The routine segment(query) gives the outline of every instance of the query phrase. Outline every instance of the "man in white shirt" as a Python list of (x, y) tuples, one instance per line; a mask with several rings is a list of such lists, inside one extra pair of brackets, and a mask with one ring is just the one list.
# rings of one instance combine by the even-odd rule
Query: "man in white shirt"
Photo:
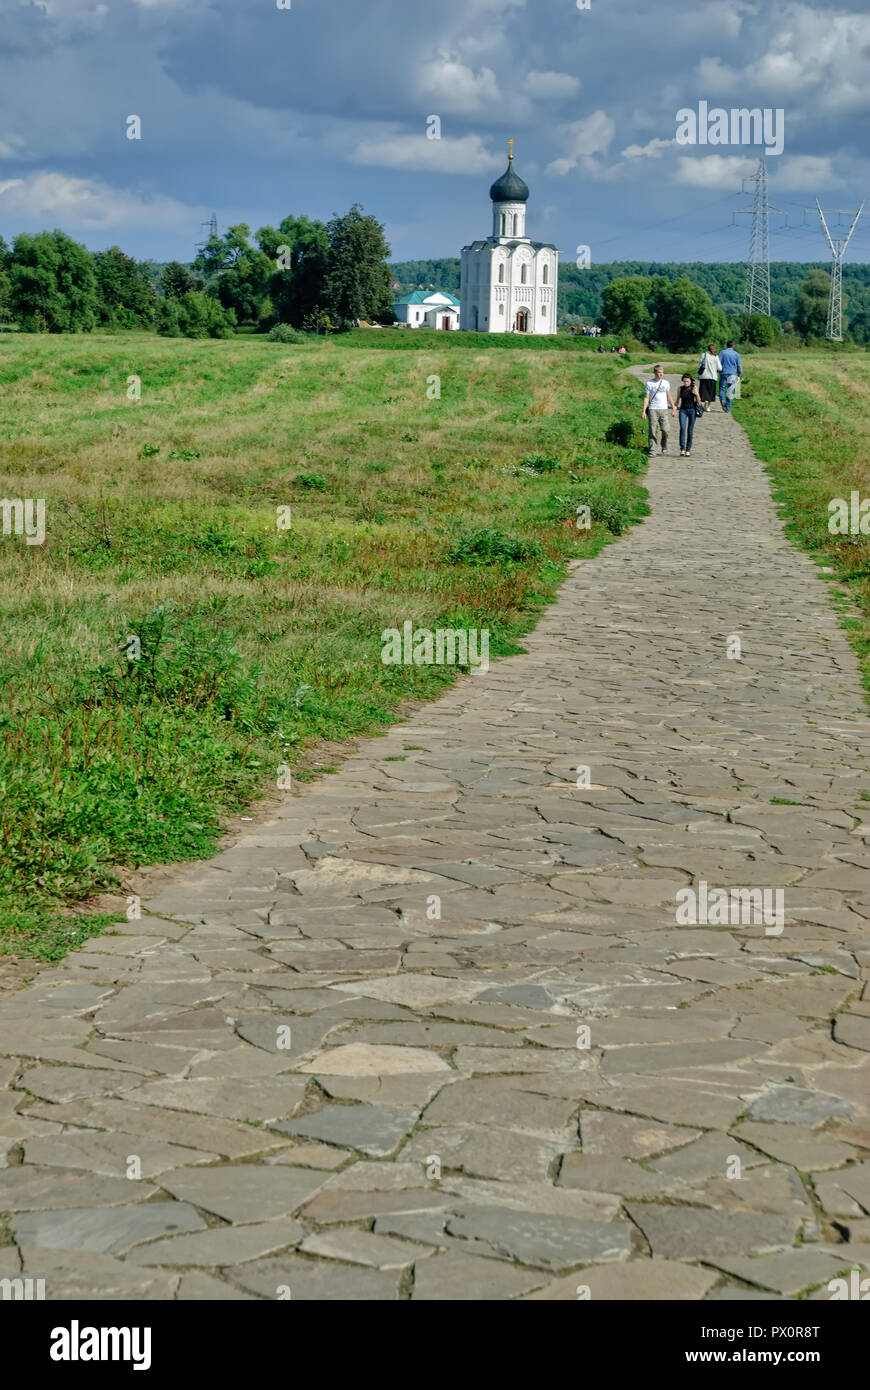
[(653, 457), (656, 441), (660, 443), (661, 454), (667, 453), (668, 431), (668, 408), (675, 419), (677, 414), (676, 407), (671, 394), (669, 381), (663, 377), (663, 367), (657, 363), (653, 368), (654, 378), (646, 382), (642, 413), (642, 419), (649, 419), (649, 454)]

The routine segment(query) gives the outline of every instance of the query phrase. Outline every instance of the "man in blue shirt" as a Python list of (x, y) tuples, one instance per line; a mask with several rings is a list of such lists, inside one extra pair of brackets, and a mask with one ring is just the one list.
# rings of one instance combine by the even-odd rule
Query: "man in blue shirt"
[(732, 400), (738, 379), (742, 377), (742, 366), (739, 354), (734, 347), (733, 341), (729, 340), (725, 350), (720, 354), (721, 376), (720, 380), (719, 399), (724, 411), (730, 414)]

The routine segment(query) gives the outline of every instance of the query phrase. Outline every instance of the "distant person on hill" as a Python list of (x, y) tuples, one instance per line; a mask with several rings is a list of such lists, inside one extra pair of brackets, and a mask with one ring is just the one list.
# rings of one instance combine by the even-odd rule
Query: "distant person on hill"
[(624, 345), (621, 345), (618, 350), (618, 355), (626, 355), (626, 349)]
[(711, 343), (702, 355), (698, 365), (698, 370), (700, 382), (700, 398), (706, 412), (712, 408), (712, 403), (716, 395), (719, 378), (722, 369), (720, 359), (717, 354), (715, 346)]
[(677, 414), (676, 407), (671, 395), (669, 381), (663, 377), (663, 367), (657, 363), (653, 368), (654, 377), (645, 383), (645, 393), (642, 411), (642, 419), (649, 419), (649, 455), (653, 456), (656, 441), (660, 443), (661, 454), (667, 453), (668, 431), (667, 413), (669, 408), (675, 419)]
[(680, 428), (680, 456), (690, 457), (692, 448), (694, 427), (696, 416), (696, 403), (700, 404), (700, 394), (694, 377), (687, 373), (682, 376), (678, 396), (678, 409)]
[(723, 409), (727, 413), (731, 413), (731, 405), (737, 382), (742, 376), (742, 366), (740, 357), (734, 346), (733, 341), (729, 340), (725, 350), (720, 356), (721, 375), (719, 393), (719, 399)]

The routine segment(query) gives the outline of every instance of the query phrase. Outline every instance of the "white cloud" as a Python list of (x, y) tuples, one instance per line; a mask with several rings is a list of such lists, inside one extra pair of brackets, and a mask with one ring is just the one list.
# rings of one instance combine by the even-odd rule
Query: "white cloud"
[(476, 134), (455, 138), (428, 139), (425, 134), (395, 134), (361, 140), (351, 154), (352, 163), (418, 172), (461, 174), (491, 173), (503, 162), (502, 156), (491, 153)]
[(0, 210), (25, 220), (32, 226), (38, 223), (92, 229), (128, 226), (192, 227), (203, 210), (189, 207), (171, 198), (151, 198), (123, 190), (114, 189), (101, 182), (43, 170), (24, 177), (0, 182)]
[(558, 175), (564, 175), (579, 167), (586, 173), (595, 174), (601, 171), (601, 157), (606, 155), (615, 133), (615, 123), (603, 110), (597, 110), (588, 117), (561, 127), (560, 131), (566, 155), (553, 161), (548, 167), (548, 172)]
[[(777, 13), (774, 31), (767, 50), (741, 74), (732, 72), (733, 83), (740, 85), (750, 82), (764, 104), (771, 105), (790, 99), (800, 109), (817, 105), (832, 111), (870, 105), (870, 89), (867, 82), (867, 53), (870, 46), (870, 15), (852, 12), (837, 12), (794, 2)], [(723, 79), (730, 70), (716, 67), (718, 59), (702, 60), (700, 70), (711, 64), (711, 72), (721, 71)]]
[(442, 54), (422, 65), (418, 75), (419, 88), (437, 114), (471, 115), (490, 110), (502, 101), (495, 74), (491, 68), (483, 67), (476, 74), (470, 67)]
[(735, 69), (725, 65), (718, 56), (702, 58), (698, 65), (696, 87), (699, 92), (703, 92), (709, 97), (717, 96), (733, 89), (739, 75)]
[(660, 158), (665, 150), (675, 146), (676, 142), (674, 137), (667, 139), (655, 138), (649, 141), (646, 145), (642, 146), (635, 144), (630, 145), (621, 151), (621, 157), (631, 159), (644, 157), (651, 158)]
[(529, 96), (535, 99), (561, 99), (576, 96), (580, 90), (580, 79), (573, 75), (554, 71), (529, 71), (524, 82), (524, 89)]
[(739, 193), (742, 179), (754, 173), (758, 163), (758, 157), (728, 156), (716, 154), (702, 157), (682, 156), (678, 159), (678, 167), (674, 182), (683, 186), (727, 191), (730, 186)]
[(784, 157), (777, 161), (776, 168), (777, 175), (776, 186), (788, 189), (812, 191), (818, 188), (834, 186), (839, 182), (834, 173), (831, 158), (823, 156), (795, 155)]
[(724, 5), (715, 6), (706, 17), (712, 27), (718, 27), (724, 30), (729, 37), (735, 38), (739, 36), (741, 29), (744, 15), (754, 16), (758, 14), (758, 8), (755, 4), (744, 3), (740, 0), (731, 0), (728, 6)]

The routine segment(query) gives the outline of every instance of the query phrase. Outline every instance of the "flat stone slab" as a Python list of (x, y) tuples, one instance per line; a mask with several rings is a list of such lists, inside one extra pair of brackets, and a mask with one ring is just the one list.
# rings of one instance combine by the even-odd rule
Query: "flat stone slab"
[(157, 1195), (157, 1188), (145, 1182), (137, 1182), (119, 1177), (114, 1179), (27, 1165), (6, 1168), (2, 1174), (2, 1210), (6, 1212), (21, 1212), (93, 1206), (101, 1202), (105, 1207), (144, 1201)]
[(264, 1298), (287, 1299), (294, 1301), (392, 1301), (398, 1298), (399, 1271), (388, 1271), (336, 1263), (290, 1255), (278, 1258), (255, 1260), (237, 1265), (231, 1272), (232, 1284)]
[(652, 1259), (613, 1264), (585, 1266), (573, 1274), (548, 1283), (543, 1288), (524, 1296), (524, 1301), (575, 1301), (581, 1298), (593, 1301), (697, 1301), (704, 1298), (717, 1281), (716, 1272), (669, 1260)]
[(630, 1229), (622, 1222), (579, 1221), (563, 1217), (553, 1217), (537, 1213), (521, 1213), (508, 1208), (480, 1207), (449, 1218), (446, 1229), (450, 1235), (487, 1246), (500, 1258), (548, 1268), (563, 1268), (596, 1259), (624, 1259), (630, 1251)]
[(307, 1237), (299, 1247), (301, 1252), (387, 1270), (408, 1268), (417, 1258), (425, 1258), (427, 1252), (409, 1241), (348, 1227), (341, 1227)]
[(127, 1259), (140, 1264), (160, 1266), (199, 1266), (207, 1268), (228, 1268), (297, 1245), (304, 1236), (304, 1229), (292, 1218), (253, 1224), (219, 1227), (195, 1234), (154, 1241), (132, 1251)]
[(288, 1215), (308, 1201), (322, 1186), (325, 1180), (323, 1173), (312, 1170), (281, 1165), (265, 1165), (254, 1163), (242, 1163), (235, 1165), (220, 1165), (206, 1168), (182, 1169), (162, 1179), (161, 1188), (181, 1201), (187, 1201), (228, 1221), (243, 1223)]
[(810, 1246), (778, 1255), (755, 1258), (712, 1256), (718, 1268), (762, 1289), (774, 1291), (784, 1297), (792, 1297), (803, 1291), (827, 1282), (850, 1268), (851, 1262), (845, 1245), (842, 1259), (815, 1250)]
[(411, 1301), (490, 1301), (495, 1298), (503, 1299), (516, 1298), (541, 1282), (543, 1277), (540, 1271), (519, 1268), (496, 1260), (474, 1256), (452, 1250), (421, 1261), (415, 1268)]
[(413, 1126), (417, 1118), (416, 1112), (384, 1106), (354, 1105), (333, 1105), (314, 1114), (272, 1126), (279, 1133), (317, 1140), (330, 1144), (361, 1151), (370, 1155), (385, 1156), (393, 1151)]
[(753, 1120), (814, 1127), (835, 1116), (852, 1114), (855, 1108), (847, 1101), (838, 1096), (791, 1087), (782, 1086), (773, 1088), (752, 1102), (747, 1108), (745, 1114), (748, 1119)]
[(738, 1211), (720, 1212), (689, 1206), (631, 1202), (627, 1204), (627, 1212), (648, 1241), (654, 1257), (708, 1260), (721, 1255), (732, 1255), (744, 1252), (762, 1252), (792, 1245), (799, 1222), (799, 1217)]
[(864, 1017), (850, 1013), (837, 1015), (834, 1024), (834, 1036), (837, 1042), (843, 1043), (847, 1047), (859, 1049), (863, 1051), (870, 1051), (870, 1017)]
[(307, 1062), (300, 1064), (300, 1071), (328, 1075), (365, 1076), (377, 1076), (450, 1071), (448, 1063), (436, 1053), (415, 1047), (353, 1043), (324, 1050)]
[(13, 1219), (12, 1228), (16, 1242), (59, 1249), (120, 1254), (143, 1242), (172, 1233), (204, 1230), (206, 1224), (193, 1207), (185, 1202), (142, 1202), (134, 1206), (105, 1208), (99, 1207), (41, 1211), (20, 1214)]

